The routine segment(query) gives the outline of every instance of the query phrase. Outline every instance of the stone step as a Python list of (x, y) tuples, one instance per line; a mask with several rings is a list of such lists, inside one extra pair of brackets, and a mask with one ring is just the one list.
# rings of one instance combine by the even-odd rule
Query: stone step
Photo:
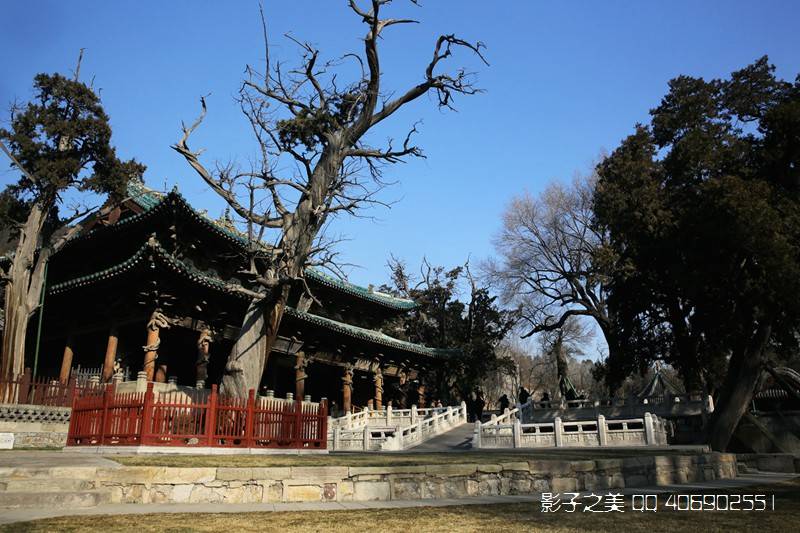
[(94, 483), (88, 480), (65, 478), (0, 478), (0, 492), (65, 492), (86, 490), (94, 488)]
[(107, 492), (90, 490), (84, 491), (58, 492), (0, 492), (0, 508), (80, 508), (93, 507), (110, 501), (110, 496)]

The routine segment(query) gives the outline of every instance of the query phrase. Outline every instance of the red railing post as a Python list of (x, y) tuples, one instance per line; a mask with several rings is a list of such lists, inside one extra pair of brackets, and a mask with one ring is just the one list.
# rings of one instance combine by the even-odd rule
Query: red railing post
[(255, 404), (255, 393), (254, 389), (249, 389), (246, 407), (245, 432), (245, 447), (253, 447), (254, 418)]
[(76, 408), (77, 397), (73, 395), (70, 405), (71, 409), (70, 416), (70, 420), (68, 430), (67, 444), (75, 444), (75, 437), (78, 431), (80, 420), (78, 419), (82, 418), (82, 413), (78, 412)]
[(322, 399), (320, 402), (318, 412), (318, 416), (320, 416), (322, 422), (321, 427), (321, 431), (319, 436), (320, 440), (319, 446), (323, 449), (327, 448), (327, 428), (328, 424), (327, 407), (328, 407), (327, 400)]
[(102, 411), (100, 427), (99, 444), (102, 445), (105, 443), (105, 438), (107, 430), (108, 417), (108, 413), (113, 393), (112, 389), (113, 385), (110, 384), (105, 387), (103, 394)]
[(71, 377), (68, 383), (65, 396), (59, 405), (71, 405), (75, 396), (77, 381), (75, 377)]
[(28, 404), (28, 398), (31, 386), (31, 368), (25, 368), (20, 381), (19, 386), (17, 398), (17, 403), (24, 404)]
[(140, 445), (146, 445), (150, 440), (150, 429), (152, 425), (153, 397), (153, 382), (148, 382), (146, 391), (144, 397), (142, 415), (142, 419), (139, 440)]
[(212, 387), (208, 402), (206, 413), (206, 423), (205, 430), (208, 446), (214, 446), (214, 436), (216, 428), (216, 416), (218, 396), (216, 383)]
[(293, 425), (291, 447), (300, 449), (302, 441), (302, 399), (297, 399), (294, 403), (294, 421)]

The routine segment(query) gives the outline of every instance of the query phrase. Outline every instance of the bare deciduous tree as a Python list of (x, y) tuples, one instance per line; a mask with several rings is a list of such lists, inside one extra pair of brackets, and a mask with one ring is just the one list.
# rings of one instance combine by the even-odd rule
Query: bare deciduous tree
[[(211, 171), (200, 160), (201, 151), (192, 150), (187, 143), (206, 115), (206, 102), (201, 99), (202, 113), (192, 125), (183, 127), (183, 136), (174, 147), (213, 191), (217, 193), (246, 225), (254, 245), (265, 231), (276, 234), (271, 257), (266, 262), (250, 261), (255, 291), (237, 340), (229, 356), (222, 384), (222, 391), (240, 396), (257, 387), (277, 333), (292, 286), (306, 287), (303, 272), (308, 265), (320, 262), (331, 268), (331, 251), (319, 238), (327, 220), (340, 213), (355, 214), (361, 207), (378, 202), (375, 195), (382, 185), (382, 166), (423, 154), (411, 141), (417, 127), (412, 127), (400, 145), (390, 142), (379, 148), (366, 143), (366, 134), (407, 104), (426, 94), (435, 93), (440, 108), (453, 108), (453, 96), (477, 94), (472, 74), (462, 68), (450, 73), (439, 72), (443, 63), (458, 49), (467, 49), (485, 63), (482, 43), (472, 43), (450, 34), (439, 36), (420, 82), (402, 93), (387, 92), (383, 87), (378, 43), (388, 27), (416, 22), (406, 18), (382, 18), (381, 11), (392, 0), (372, 0), (368, 9), (355, 0), (349, 0), (349, 8), (367, 26), (363, 54), (349, 53), (336, 60), (322, 63), (319, 51), (311, 44), (288, 37), (299, 46), (303, 56), (299, 67), (287, 69), (283, 63), (271, 64), (266, 27), (264, 23), (265, 67), (263, 74), (249, 66), (239, 93), (239, 102), (261, 152), (247, 171), (235, 165), (219, 165)], [(345, 61), (352, 61), (360, 74), (354, 82), (343, 85), (336, 71)]]
[(519, 305), (521, 313), (521, 323), (528, 326), (522, 337), (560, 330), (572, 318), (591, 317), (602, 331), (610, 351), (615, 349), (615, 319), (609, 314), (606, 302), (608, 277), (604, 274), (602, 255), (608, 235), (593, 224), (592, 198), (595, 180), (594, 176), (577, 177), (568, 187), (559, 183), (550, 184), (538, 198), (526, 193), (513, 199), (504, 213), (502, 229), (494, 242), (495, 249), (501, 259), (488, 261), (485, 266), (486, 273), (500, 289), (504, 302)]

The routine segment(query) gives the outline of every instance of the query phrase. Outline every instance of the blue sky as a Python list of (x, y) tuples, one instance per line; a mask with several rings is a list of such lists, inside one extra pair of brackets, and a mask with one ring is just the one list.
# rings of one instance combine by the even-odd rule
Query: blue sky
[[(718, 78), (768, 53), (780, 76), (793, 79), (800, 70), (800, 3), (792, 1), (701, 1), (489, 2), (477, 0), (423, 0), (421, 9), (399, 0), (386, 11), (391, 15), (418, 18), (422, 24), (390, 28), (381, 44), (385, 86), (399, 91), (419, 80), (438, 33), (452, 33), (486, 43), (489, 68), (480, 65), (467, 55), (457, 55), (449, 65), (465, 64), (478, 72), (483, 94), (457, 100), (458, 113), (438, 111), (432, 98), (423, 98), (376, 131), (373, 138), (400, 137), (413, 122), (423, 120), (417, 140), (428, 157), (389, 169), (386, 176), (400, 182), (383, 193), (382, 200), (398, 202), (390, 209), (379, 208), (370, 213), (380, 220), (339, 219), (332, 230), (352, 239), (340, 246), (342, 259), (361, 267), (351, 270), (350, 280), (365, 284), (386, 281), (385, 259), (393, 253), (415, 267), (425, 254), (432, 263), (453, 266), (471, 257), (474, 262), (491, 254), (491, 237), (498, 229), (503, 208), (511, 197), (527, 189), (535, 193), (553, 179), (570, 179), (575, 172), (585, 172), (602, 150), (612, 150), (662, 97), (669, 79), (679, 74)], [(191, 120), (197, 112), (199, 96), (210, 93), (208, 117), (192, 146), (206, 148), (205, 161), (245, 159), (253, 153), (247, 128), (232, 100), (247, 62), (258, 66), (263, 51), (256, 1), (128, 2), (24, 0), (6, 2), (0, 22), (0, 104), (29, 98), (32, 77), (39, 72), (70, 71), (81, 47), (86, 48), (81, 78), (93, 76), (113, 125), (115, 146), (123, 157), (135, 157), (147, 165), (146, 182), (158, 190), (176, 185), (198, 207), (218, 216), (223, 205), (169, 146), (178, 139), (180, 120)], [(274, 59), (296, 59), (297, 48), (281, 36), (287, 32), (316, 44), (329, 59), (360, 48), (364, 30), (343, 1), (265, 0)], [(6, 182), (14, 176), (3, 170), (0, 180)]]

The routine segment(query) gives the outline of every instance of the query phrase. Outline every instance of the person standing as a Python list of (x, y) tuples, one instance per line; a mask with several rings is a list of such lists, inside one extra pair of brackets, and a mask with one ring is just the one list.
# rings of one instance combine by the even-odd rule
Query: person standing
[(520, 404), (523, 404), (527, 403), (530, 397), (530, 394), (524, 386), (520, 386), (518, 396), (518, 400)]
[(503, 394), (499, 399), (498, 401), (501, 415), (505, 413), (505, 410), (509, 408), (510, 404), (510, 400), (506, 394)]
[(476, 392), (476, 396), (474, 408), (475, 413), (476, 421), (482, 422), (482, 416), (483, 412), (486, 402), (482, 392), (479, 388)]

